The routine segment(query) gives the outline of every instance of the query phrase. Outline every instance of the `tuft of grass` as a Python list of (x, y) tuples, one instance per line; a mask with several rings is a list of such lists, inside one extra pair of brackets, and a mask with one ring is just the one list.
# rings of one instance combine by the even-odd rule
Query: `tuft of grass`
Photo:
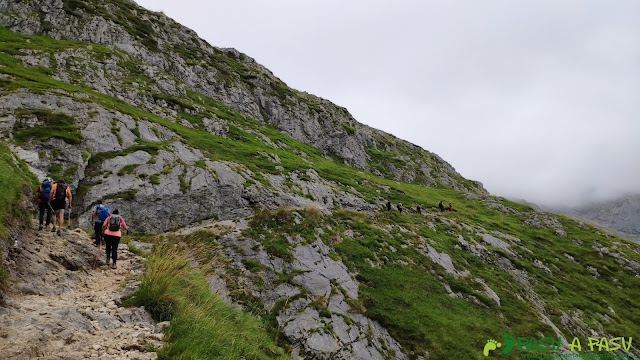
[(127, 164), (120, 169), (117, 174), (120, 176), (125, 176), (123, 175), (134, 173), (136, 169), (140, 164)]
[(210, 292), (206, 278), (200, 270), (189, 265), (189, 261), (182, 256), (172, 244), (159, 243), (146, 265), (145, 274), (138, 290), (127, 302), (131, 304), (145, 307), (157, 321), (171, 320), (171, 323), (165, 334), (168, 342), (159, 353), (159, 358), (204, 359), (253, 359), (257, 360), (268, 359), (288, 359), (282, 349), (275, 345), (262, 324), (256, 317), (238, 310), (224, 303), (215, 295)]
[(127, 200), (131, 201), (135, 199), (135, 196), (139, 189), (130, 189), (128, 190), (116, 193), (110, 194), (104, 196), (103, 199), (120, 199)]
[(242, 263), (249, 272), (255, 273), (260, 272), (263, 268), (262, 264), (258, 261), (250, 259), (246, 259), (242, 260)]

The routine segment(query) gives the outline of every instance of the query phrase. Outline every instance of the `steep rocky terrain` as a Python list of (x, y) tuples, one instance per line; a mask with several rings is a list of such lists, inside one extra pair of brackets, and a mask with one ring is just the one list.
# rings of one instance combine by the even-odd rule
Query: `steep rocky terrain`
[[(0, 196), (5, 205), (0, 213), (0, 233), (6, 261), (11, 261), (11, 245), (26, 235), (5, 230), (25, 216), (24, 191), (46, 175), (68, 180), (74, 194), (73, 222), (87, 229), (91, 210), (98, 198), (122, 212), (132, 228), (157, 246), (133, 300), (148, 308), (157, 321), (171, 317), (171, 340), (159, 354), (170, 358), (185, 354), (203, 341), (186, 342), (192, 332), (203, 331), (216, 304), (201, 313), (201, 283), (192, 280), (204, 276), (205, 286), (226, 301), (258, 317), (270, 339), (258, 350), (241, 350), (231, 342), (228, 355), (202, 350), (193, 358), (262, 358), (371, 359), (481, 359), (488, 339), (561, 337), (557, 352), (567, 352), (574, 336), (583, 342), (583, 352), (617, 353), (640, 359), (637, 348), (587, 350), (587, 338), (635, 337), (640, 325), (640, 248), (589, 225), (488, 195), (481, 184), (465, 179), (435, 154), (355, 121), (343, 107), (290, 88), (251, 58), (232, 49), (217, 49), (162, 14), (150, 12), (127, 0), (97, 1), (66, 0), (24, 1), (0, 0), (0, 168), (18, 176), (0, 178), (9, 185), (11, 197)], [(452, 202), (454, 211), (440, 213), (435, 206), (440, 201)], [(393, 202), (393, 211), (382, 210), (387, 199)], [(519, 358), (522, 349), (501, 356)], [(394, 208), (400, 201), (405, 207), (401, 214)], [(544, 351), (531, 345), (525, 351)], [(15, 311), (30, 315), (27, 307)]]
[(127, 251), (124, 245), (120, 246), (118, 268), (112, 269), (104, 263), (104, 247), (94, 270), (93, 260), (96, 252), (91, 239), (82, 231), (67, 232), (61, 237), (49, 232), (32, 233), (29, 228), (10, 246), (7, 256), (9, 277), (14, 284), (8, 294), (5, 306), (0, 309), (0, 341), (3, 359), (84, 359), (91, 358), (114, 359), (157, 359), (154, 349), (162, 347), (163, 334), (159, 331), (165, 324), (156, 324), (143, 308), (126, 308), (120, 306), (122, 297), (135, 291), (143, 266), (142, 258)]
[(572, 216), (576, 216), (595, 223), (621, 236), (640, 243), (640, 195), (629, 195), (614, 200), (592, 204), (571, 209), (564, 209), (562, 210)]

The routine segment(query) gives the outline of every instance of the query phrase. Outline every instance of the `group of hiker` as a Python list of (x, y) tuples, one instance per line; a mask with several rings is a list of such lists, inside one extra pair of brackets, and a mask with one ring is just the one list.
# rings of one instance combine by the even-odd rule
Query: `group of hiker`
[[(441, 212), (448, 211), (453, 211), (452, 204), (450, 201), (448, 207), (445, 207), (442, 200), (438, 205), (439, 208)], [(403, 212), (404, 208), (402, 204), (403, 203), (398, 202), (396, 206), (397, 210), (401, 213)], [(388, 200), (385, 205), (388, 212), (392, 210), (392, 205), (390, 200)], [(421, 215), (422, 211), (422, 210), (419, 204), (416, 204), (415, 212)]]
[[(57, 236), (61, 236), (64, 222), (64, 212), (67, 206), (70, 210), (72, 207), (72, 196), (69, 187), (63, 178), (54, 183), (49, 178), (45, 178), (41, 184), (36, 188), (36, 195), (39, 211), (39, 231), (44, 229), (49, 230), (52, 223), (51, 232), (57, 232)], [(122, 234), (122, 229), (128, 231), (128, 227), (117, 209), (110, 211), (108, 207), (102, 204), (101, 198), (97, 204), (91, 215), (91, 221), (94, 226), (95, 237), (94, 246), (100, 247), (104, 239), (106, 247), (106, 263), (112, 262), (111, 267), (115, 269), (117, 260), (117, 250)], [(58, 221), (56, 226), (56, 216)]]
[[(56, 232), (60, 237), (64, 221), (64, 212), (68, 203), (69, 209), (71, 209), (72, 197), (70, 190), (65, 181), (61, 179), (54, 183), (46, 177), (43, 182), (36, 188), (36, 193), (39, 211), (39, 230), (43, 230), (43, 223), (46, 212), (46, 229), (50, 230), (50, 224), (52, 224), (51, 232)], [(56, 226), (56, 216), (58, 221)]]
[(453, 211), (452, 206), (452, 204), (453, 203), (449, 202), (448, 207), (445, 208), (444, 204), (443, 206), (443, 201), (440, 201), (438, 205), (440, 212), (449, 211)]

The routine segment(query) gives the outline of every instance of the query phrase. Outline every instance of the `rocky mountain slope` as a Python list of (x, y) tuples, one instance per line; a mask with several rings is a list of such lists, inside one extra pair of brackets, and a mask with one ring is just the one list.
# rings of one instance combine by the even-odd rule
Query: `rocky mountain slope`
[(623, 237), (640, 242), (640, 195), (629, 195), (614, 200), (592, 204), (576, 208), (562, 210), (573, 216), (576, 216), (595, 223)]
[[(142, 281), (151, 289), (169, 287), (163, 280), (177, 278), (186, 264), (202, 270), (210, 290), (259, 317), (280, 351), (268, 346), (247, 358), (278, 358), (284, 353), (294, 358), (341, 359), (482, 359), (489, 339), (561, 337), (557, 352), (567, 352), (574, 336), (586, 344), (589, 338), (634, 337), (640, 329), (640, 278), (639, 247), (588, 225), (488, 195), (481, 184), (462, 178), (449, 164), (428, 151), (356, 122), (346, 110), (314, 96), (291, 89), (252, 59), (232, 49), (217, 49), (162, 14), (150, 12), (126, 0), (98, 1), (65, 0), (19, 1), (0, 0), (0, 102), (1, 166), (21, 176), (7, 179), (12, 197), (0, 197), (6, 204), (22, 204), (24, 187), (38, 184), (27, 168), (39, 178), (48, 175), (70, 181), (74, 195), (73, 220), (87, 229), (90, 211), (98, 198), (122, 212), (135, 233), (145, 233), (157, 248)], [(198, 286), (186, 282), (171, 292), (139, 292), (132, 298), (149, 309), (156, 319), (186, 317), (196, 305), (187, 290)], [(189, 333), (174, 320), (168, 330), (174, 335), (164, 354), (180, 354), (193, 348), (179, 336)], [(0, 211), (0, 230), (10, 229), (27, 207), (13, 212)], [(440, 213), (435, 206), (441, 200), (453, 202), (454, 212)], [(635, 347), (628, 349), (598, 349), (640, 358)], [(405, 212), (383, 210), (386, 201), (405, 204)], [(6, 230), (0, 233), (9, 243), (23, 236)], [(166, 245), (188, 259), (187, 264), (174, 259)], [(518, 358), (523, 350), (517, 348), (503, 358)], [(550, 351), (529, 345), (525, 352)], [(206, 327), (206, 314), (194, 321)]]

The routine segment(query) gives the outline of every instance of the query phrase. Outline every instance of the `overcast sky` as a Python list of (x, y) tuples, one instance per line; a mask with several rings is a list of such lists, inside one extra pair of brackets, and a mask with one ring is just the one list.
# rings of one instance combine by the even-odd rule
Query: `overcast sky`
[(640, 2), (635, 0), (596, 1), (584, 0), (465, 0), (417, 1), (327, 0), (319, 1), (283, 0), (258, 1), (136, 0), (142, 7), (162, 12), (193, 30), (215, 47), (232, 47), (252, 57), (293, 88), (320, 96), (348, 109), (357, 120), (410, 141), (440, 155), (467, 178), (481, 181), (491, 193), (548, 205), (568, 204), (640, 191)]

